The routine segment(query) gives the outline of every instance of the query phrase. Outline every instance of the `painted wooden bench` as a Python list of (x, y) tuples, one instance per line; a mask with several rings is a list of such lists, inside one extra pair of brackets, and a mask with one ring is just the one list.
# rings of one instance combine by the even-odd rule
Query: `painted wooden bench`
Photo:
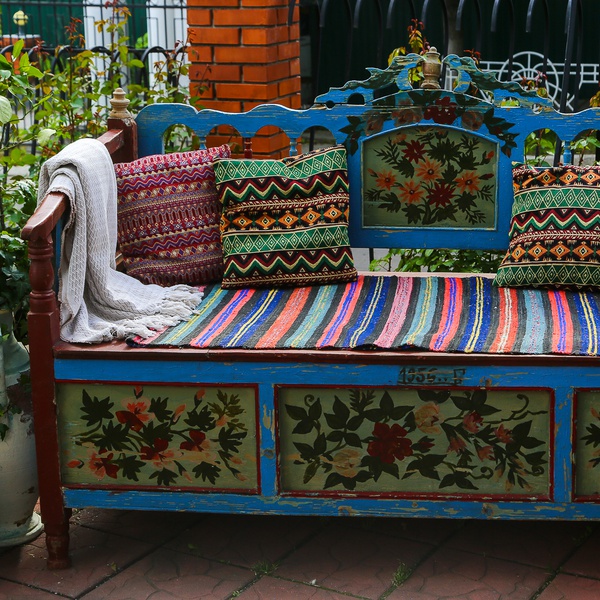
[[(413, 313), (413, 329), (400, 347), (383, 349), (366, 344), (347, 351), (333, 348), (141, 347), (120, 342), (80, 345), (61, 342), (55, 290), (55, 235), (68, 208), (64, 196), (48, 195), (24, 231), (31, 255), (31, 362), (42, 510), (51, 569), (67, 567), (69, 509), (84, 507), (266, 514), (509, 519), (599, 519), (600, 504), (598, 347), (589, 333), (586, 348), (574, 355), (565, 350), (529, 352), (540, 334), (531, 323), (522, 323), (520, 351), (498, 339), (495, 348), (469, 343), (469, 336), (500, 311), (498, 305), (473, 306), (460, 351), (444, 351), (443, 344), (425, 349), (415, 341), (429, 318), (446, 310), (441, 303), (431, 307), (432, 286), (449, 286), (447, 278), (416, 274), (414, 278), (385, 277), (397, 287), (388, 325), (394, 327), (400, 309)], [(433, 52), (425, 58), (410, 56), (384, 71), (372, 70), (370, 79), (331, 90), (306, 111), (265, 104), (241, 115), (175, 105), (145, 107), (136, 118), (114, 116), (101, 139), (119, 162), (163, 151), (162, 134), (173, 122), (191, 127), (202, 139), (225, 123), (239, 132), (249, 157), (255, 132), (271, 124), (287, 133), (294, 154), (297, 140), (312, 127), (326, 128), (347, 149), (350, 190), (350, 240), (354, 248), (445, 248), (506, 250), (513, 199), (512, 161), (524, 161), (524, 140), (530, 132), (550, 127), (565, 143), (565, 162), (571, 161), (569, 146), (579, 132), (600, 126), (596, 110), (569, 115), (558, 114), (538, 97), (477, 71), (469, 61), (448, 56), (444, 64), (458, 75), (454, 92), (437, 89), (441, 63)], [(454, 189), (440, 187), (430, 203), (423, 202), (414, 174), (402, 174), (401, 157), (417, 160), (432, 138), (455, 158)], [(471, 286), (471, 300), (477, 302), (477, 285), (493, 290), (490, 276), (475, 278), (464, 275), (452, 279), (452, 285)], [(599, 326), (592, 308), (572, 308), (594, 333)], [(425, 59), (422, 88), (413, 90), (408, 71)], [(420, 293), (402, 297), (400, 287), (408, 282)], [(447, 200), (460, 190), (464, 203), (461, 208)], [(475, 84), (487, 99), (469, 94)], [(447, 168), (432, 159), (429, 169)], [(427, 168), (417, 178), (427, 182)]]

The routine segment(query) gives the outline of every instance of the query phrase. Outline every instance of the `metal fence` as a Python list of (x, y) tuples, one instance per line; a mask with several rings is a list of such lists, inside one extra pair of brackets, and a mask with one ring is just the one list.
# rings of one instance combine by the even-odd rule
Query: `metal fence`
[[(13, 36), (42, 39), (48, 47), (68, 44), (68, 36), (65, 28), (72, 19), (79, 19), (89, 47), (108, 45), (107, 33), (98, 32), (95, 22), (103, 20), (110, 20), (114, 5), (127, 8), (131, 14), (128, 24), (127, 36), (132, 47), (142, 48), (154, 45), (172, 48), (177, 40), (185, 40), (187, 31), (187, 0), (121, 0), (117, 2), (102, 0), (2, 0), (0, 4), (1, 13), (0, 22), (2, 36), (9, 42)], [(19, 23), (19, 18), (14, 16), (20, 11), (26, 14), (26, 22)]]
[(480, 52), (483, 67), (499, 71), (504, 80), (535, 76), (538, 71), (548, 75), (550, 88), (557, 105), (562, 111), (575, 110), (585, 107), (586, 100), (598, 90), (598, 63), (600, 55), (597, 0), (289, 0), (290, 13), (296, 5), (300, 6), (304, 81), (303, 95), (307, 99), (349, 79), (364, 79), (367, 74), (365, 68), (370, 66), (385, 67), (389, 53), (395, 48), (407, 45), (407, 27), (414, 18), (424, 24), (424, 34), (428, 42), (444, 54), (452, 53), (463, 54), (467, 50)]
[[(290, 18), (296, 6), (300, 8), (302, 86), (304, 103), (309, 105), (317, 94), (351, 79), (362, 79), (367, 75), (365, 67), (386, 67), (388, 55), (393, 49), (407, 44), (407, 27), (413, 19), (423, 22), (425, 38), (443, 53), (463, 54), (466, 49), (481, 53), (482, 67), (497, 70), (504, 79), (534, 76), (539, 71), (548, 75), (548, 86), (558, 107), (564, 111), (584, 108), (587, 99), (597, 91), (600, 38), (596, 33), (598, 0), (288, 0)], [(0, 4), (3, 45), (8, 45), (19, 34), (31, 39), (42, 38), (48, 48), (68, 43), (65, 27), (71, 18), (79, 19), (89, 48), (110, 46), (105, 34), (97, 32), (96, 21), (109, 19), (114, 0), (1, 0)], [(151, 53), (160, 53), (162, 48), (173, 48), (177, 40), (185, 40), (193, 11), (204, 11), (203, 7), (188, 7), (186, 0), (120, 0), (115, 4), (127, 7), (131, 13), (127, 28), (128, 43), (146, 62)], [(28, 21), (20, 25), (14, 17), (18, 11), (26, 12)], [(151, 73), (141, 73), (147, 80)]]

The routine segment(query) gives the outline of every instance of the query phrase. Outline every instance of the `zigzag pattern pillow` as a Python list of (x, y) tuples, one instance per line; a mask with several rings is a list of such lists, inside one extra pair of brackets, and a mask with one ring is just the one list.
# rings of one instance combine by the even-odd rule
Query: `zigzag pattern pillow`
[(600, 283), (600, 167), (580, 167), (567, 165), (542, 169), (520, 167), (513, 170), (513, 182), (515, 194), (511, 224), (509, 248), (495, 278), (496, 285), (508, 287), (529, 286), (538, 287), (563, 287), (577, 289), (596, 288)]
[(221, 228), (225, 267), (222, 288), (299, 286), (351, 281), (357, 277), (349, 244), (348, 231), (349, 198), (346, 153), (344, 148), (337, 147), (281, 160), (264, 160), (234, 159), (218, 161), (215, 165), (216, 183), (223, 209)]
[(129, 163), (116, 164), (118, 196), (118, 241), (124, 260), (125, 269), (128, 274), (144, 282), (167, 286), (184, 283), (193, 285), (220, 280), (223, 272), (223, 262), (219, 226), (221, 208), (215, 187), (213, 161), (219, 158), (227, 158), (232, 155), (228, 145), (197, 151), (148, 156)]

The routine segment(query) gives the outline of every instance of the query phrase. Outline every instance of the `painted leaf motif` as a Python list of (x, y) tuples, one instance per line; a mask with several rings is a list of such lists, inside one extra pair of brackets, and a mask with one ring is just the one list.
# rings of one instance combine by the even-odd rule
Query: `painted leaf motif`
[(82, 406), (81, 410), (83, 419), (88, 427), (91, 427), (102, 422), (104, 420), (109, 420), (115, 418), (111, 411), (114, 405), (114, 403), (110, 401), (110, 398), (99, 399), (95, 396), (92, 398), (86, 390), (83, 390), (82, 395)]

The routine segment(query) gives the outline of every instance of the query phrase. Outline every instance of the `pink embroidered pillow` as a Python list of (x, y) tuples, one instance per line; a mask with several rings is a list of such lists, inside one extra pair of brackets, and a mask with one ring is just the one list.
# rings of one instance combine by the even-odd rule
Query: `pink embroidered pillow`
[(221, 207), (216, 193), (213, 161), (219, 158), (228, 158), (232, 155), (228, 145), (197, 151), (148, 156), (129, 163), (116, 164), (118, 199), (118, 241), (126, 273), (144, 282), (168, 286), (183, 283), (192, 285), (221, 280), (223, 272), (223, 258), (219, 226)]

